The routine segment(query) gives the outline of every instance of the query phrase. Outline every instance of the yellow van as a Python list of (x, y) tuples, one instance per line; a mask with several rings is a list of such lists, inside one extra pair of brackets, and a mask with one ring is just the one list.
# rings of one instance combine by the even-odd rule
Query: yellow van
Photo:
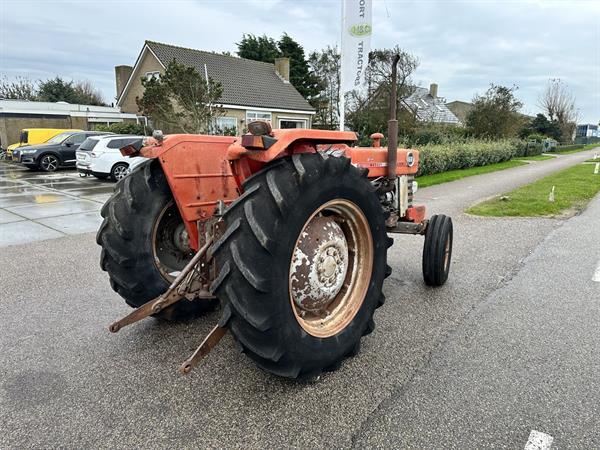
[(64, 132), (69, 132), (84, 131), (79, 129), (63, 129), (41, 128), (30, 128), (26, 129), (22, 129), (20, 133), (20, 142), (7, 146), (7, 156), (10, 160), (13, 150), (19, 147), (44, 143), (53, 137)]

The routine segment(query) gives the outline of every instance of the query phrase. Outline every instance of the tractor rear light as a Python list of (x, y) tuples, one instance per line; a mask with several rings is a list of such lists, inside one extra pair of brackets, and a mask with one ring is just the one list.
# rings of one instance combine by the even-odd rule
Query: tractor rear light
[(251, 150), (266, 150), (272, 146), (277, 140), (271, 136), (265, 135), (260, 135), (246, 134), (242, 136), (242, 141), (241, 145), (245, 148)]

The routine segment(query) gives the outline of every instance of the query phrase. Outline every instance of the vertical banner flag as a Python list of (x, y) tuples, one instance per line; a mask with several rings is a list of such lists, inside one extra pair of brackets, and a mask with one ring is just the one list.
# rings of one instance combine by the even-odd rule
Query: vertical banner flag
[(341, 88), (341, 94), (357, 88), (362, 84), (363, 77), (368, 61), (368, 57), (370, 50), (370, 40), (372, 32), (372, 0), (342, 0), (343, 4), (342, 29), (341, 56), (341, 77), (342, 81)]

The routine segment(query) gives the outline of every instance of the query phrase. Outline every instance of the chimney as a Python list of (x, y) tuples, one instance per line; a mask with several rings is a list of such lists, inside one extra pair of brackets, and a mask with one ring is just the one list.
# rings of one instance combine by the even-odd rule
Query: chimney
[(283, 78), (285, 82), (289, 82), (290, 76), (290, 58), (286, 57), (281, 57), (275, 59), (274, 63), (276, 72)]
[(119, 98), (123, 90), (133, 71), (133, 67), (125, 65), (121, 65), (119, 66), (115, 66), (116, 93), (117, 94), (116, 98)]
[(429, 93), (431, 97), (436, 98), (437, 98), (438, 90), (438, 85), (435, 83), (431, 83)]

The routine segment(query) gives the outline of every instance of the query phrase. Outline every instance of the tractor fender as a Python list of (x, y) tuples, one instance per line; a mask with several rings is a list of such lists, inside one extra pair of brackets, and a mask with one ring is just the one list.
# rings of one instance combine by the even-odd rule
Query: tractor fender
[(180, 135), (167, 135), (160, 141), (151, 138), (148, 144), (140, 150), (139, 155), (151, 159), (157, 159), (164, 173), (175, 201), (185, 225), (190, 241), (190, 245), (193, 249), (198, 250), (198, 229), (197, 222), (208, 219), (213, 215), (219, 199), (227, 205), (234, 201), (238, 196), (237, 184), (234, 179), (229, 162), (226, 157), (228, 147), (235, 141), (236, 137), (182, 134)]
[(356, 133), (352, 132), (309, 129), (276, 129), (271, 132), (272, 137), (276, 139), (275, 143), (265, 150), (249, 150), (241, 145), (241, 140), (236, 140), (229, 148), (227, 152), (227, 159), (231, 161), (238, 160), (245, 157), (252, 160), (263, 163), (271, 162), (285, 154), (293, 154), (293, 147), (301, 147), (305, 144), (313, 145), (322, 144), (343, 144), (350, 145), (357, 141)]

